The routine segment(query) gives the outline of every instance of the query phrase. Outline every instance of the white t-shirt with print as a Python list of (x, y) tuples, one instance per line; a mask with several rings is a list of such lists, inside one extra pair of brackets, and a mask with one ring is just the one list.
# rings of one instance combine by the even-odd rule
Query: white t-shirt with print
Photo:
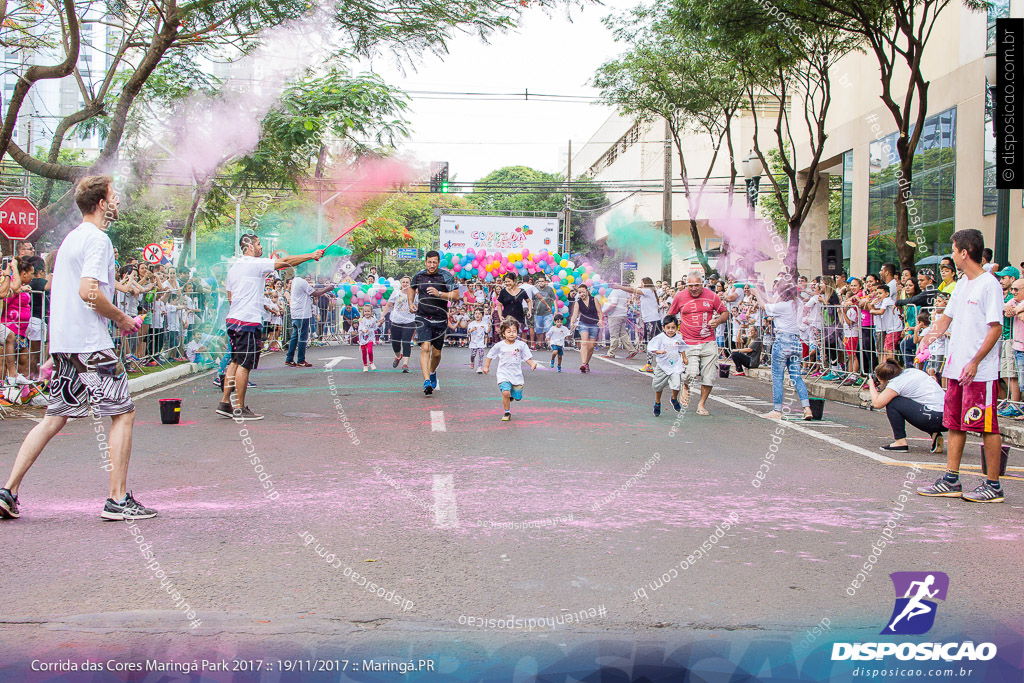
[(229, 268), (225, 281), (225, 288), (232, 296), (227, 318), (256, 325), (263, 322), (266, 276), (274, 271), (275, 259), (242, 256)]
[(513, 385), (523, 385), (525, 381), (522, 369), (522, 363), (533, 358), (532, 354), (527, 344), (518, 338), (514, 343), (510, 344), (503, 340), (493, 346), (486, 356), (490, 359), (497, 359), (496, 379), (498, 384), (508, 382)]
[(570, 335), (569, 328), (564, 325), (560, 326), (554, 326), (549, 329), (547, 335), (548, 342), (553, 346), (564, 346), (565, 341)]
[(842, 312), (843, 328), (844, 338), (860, 338), (860, 316), (858, 312), (851, 307), (843, 307)]
[(409, 299), (404, 292), (394, 289), (387, 302), (391, 304), (390, 318), (391, 322), (404, 325), (415, 322), (415, 316), (410, 310)]
[(879, 331), (887, 333), (899, 332), (903, 330), (903, 324), (896, 311), (895, 302), (891, 297), (885, 297), (877, 306), (884, 311), (876, 321), (876, 326)]
[[(964, 367), (979, 351), (992, 323), (1002, 324), (1004, 297), (999, 281), (990, 273), (984, 273), (971, 280), (965, 276), (958, 281), (943, 314), (953, 319), (948, 329), (949, 339), (943, 376), (949, 379), (959, 379)], [(979, 364), (975, 380), (983, 382), (998, 380), (999, 374), (1000, 344), (998, 340)]]
[(647, 350), (652, 353), (656, 351), (665, 351), (665, 354), (654, 354), (658, 367), (667, 374), (681, 374), (685, 369), (687, 364), (685, 356), (685, 351), (690, 348), (679, 333), (670, 338), (663, 331), (647, 343)]
[(358, 323), (358, 336), (360, 345), (369, 344), (375, 340), (375, 332), (378, 326), (378, 319), (372, 317), (368, 318), (364, 317), (360, 317)]
[(116, 274), (112, 243), (106, 234), (92, 223), (84, 222), (66, 236), (58, 249), (52, 279), (50, 297), (50, 351), (64, 353), (85, 353), (114, 348), (108, 329), (108, 320), (97, 313), (79, 296), (80, 280), (84, 277), (97, 279), (100, 291), (112, 301)]
[(168, 303), (164, 305), (164, 310), (166, 318), (166, 322), (165, 326), (168, 331), (177, 332), (180, 328), (180, 322), (179, 309), (177, 305)]
[(486, 338), (489, 327), (487, 323), (483, 320), (479, 321), (473, 320), (467, 325), (467, 331), (469, 338), (469, 349), (486, 348)]
[(156, 298), (153, 303), (152, 322), (151, 327), (155, 329), (163, 329), (165, 326), (165, 320), (166, 304), (162, 299)]

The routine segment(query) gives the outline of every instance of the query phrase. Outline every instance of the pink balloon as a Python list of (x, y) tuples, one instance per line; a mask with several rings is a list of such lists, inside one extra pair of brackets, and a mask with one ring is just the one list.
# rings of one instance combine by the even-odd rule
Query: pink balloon
[(521, 250), (521, 254), (525, 257), (528, 256), (529, 252), (529, 248), (525, 248)]
[(453, 271), (457, 273), (460, 272), (462, 268), (460, 264), (454, 264), (453, 267)]

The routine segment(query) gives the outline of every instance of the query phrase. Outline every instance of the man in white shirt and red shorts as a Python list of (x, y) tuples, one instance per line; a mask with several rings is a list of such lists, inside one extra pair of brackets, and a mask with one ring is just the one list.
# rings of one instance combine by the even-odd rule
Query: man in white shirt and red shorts
[[(950, 430), (946, 473), (931, 486), (918, 488), (918, 494), (926, 496), (959, 497), (971, 502), (995, 503), (1004, 501), (1005, 496), (999, 480), (1001, 467), (1001, 439), (997, 419), (1000, 343), (1002, 332), (1003, 292), (999, 281), (982, 267), (983, 235), (976, 228), (956, 231), (951, 237), (954, 263), (966, 274), (957, 283), (943, 314), (933, 324), (930, 332), (920, 340), (924, 348), (949, 329), (949, 339), (943, 376), (947, 381), (942, 423)], [(963, 492), (959, 477), (959, 468), (968, 432), (979, 433), (983, 439), (987, 480), (970, 492)]]

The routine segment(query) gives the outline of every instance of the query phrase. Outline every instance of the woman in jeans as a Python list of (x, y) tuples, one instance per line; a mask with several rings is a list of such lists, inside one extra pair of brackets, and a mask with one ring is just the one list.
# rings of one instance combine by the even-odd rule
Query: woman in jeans
[(800, 323), (803, 313), (798, 289), (791, 281), (780, 281), (777, 286), (778, 298), (773, 300), (762, 290), (756, 289), (755, 294), (766, 315), (774, 320), (775, 338), (772, 346), (771, 359), (773, 394), (773, 410), (762, 416), (771, 419), (781, 419), (783, 407), (783, 388), (784, 376), (787, 369), (803, 406), (803, 419), (807, 420), (812, 419), (807, 389), (801, 374), (802, 350), (800, 336)]
[(875, 367), (875, 373), (881, 385), (877, 387), (873, 376), (868, 381), (873, 407), (879, 409), (884, 408), (892, 429), (894, 441), (888, 445), (880, 446), (881, 451), (905, 453), (909, 451), (906, 433), (907, 423), (932, 436), (931, 453), (940, 453), (944, 444), (942, 435), (946, 430), (943, 424), (944, 391), (934, 378), (922, 371), (912, 368), (904, 369), (895, 359), (889, 359)]

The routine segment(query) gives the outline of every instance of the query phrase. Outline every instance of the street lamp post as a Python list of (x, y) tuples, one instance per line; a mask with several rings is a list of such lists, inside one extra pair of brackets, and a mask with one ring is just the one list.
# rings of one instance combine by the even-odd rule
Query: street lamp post
[(240, 224), (240, 206), (243, 197), (240, 195), (237, 197), (225, 191), (225, 193), (231, 200), (235, 202), (236, 209), (235, 212), (235, 229), (234, 252), (236, 257), (240, 256), (240, 239), (241, 235)]
[[(324, 208), (330, 203), (342, 194), (342, 191), (337, 191), (326, 200), (318, 204), (317, 238), (317, 245), (323, 244), (323, 222)], [(316, 263), (316, 277), (318, 278), (320, 273), (319, 268), (320, 264), (318, 260)]]
[(750, 219), (753, 219), (759, 191), (759, 184), (761, 175), (763, 172), (763, 165), (755, 153), (751, 151), (747, 158), (741, 162), (741, 169), (745, 179), (746, 196)]
[[(994, 261), (1002, 266), (1008, 265), (1009, 259), (1008, 249), (1009, 237), (1009, 211), (1010, 207), (1009, 194), (1009, 189), (997, 188), (996, 223), (994, 245)], [(997, 59), (995, 51), (990, 51), (985, 56), (985, 71), (990, 95), (994, 106), (997, 96), (996, 86), (998, 81)], [(993, 137), (995, 135), (995, 112), (992, 112)], [(997, 156), (998, 154), (998, 138), (997, 140)]]

